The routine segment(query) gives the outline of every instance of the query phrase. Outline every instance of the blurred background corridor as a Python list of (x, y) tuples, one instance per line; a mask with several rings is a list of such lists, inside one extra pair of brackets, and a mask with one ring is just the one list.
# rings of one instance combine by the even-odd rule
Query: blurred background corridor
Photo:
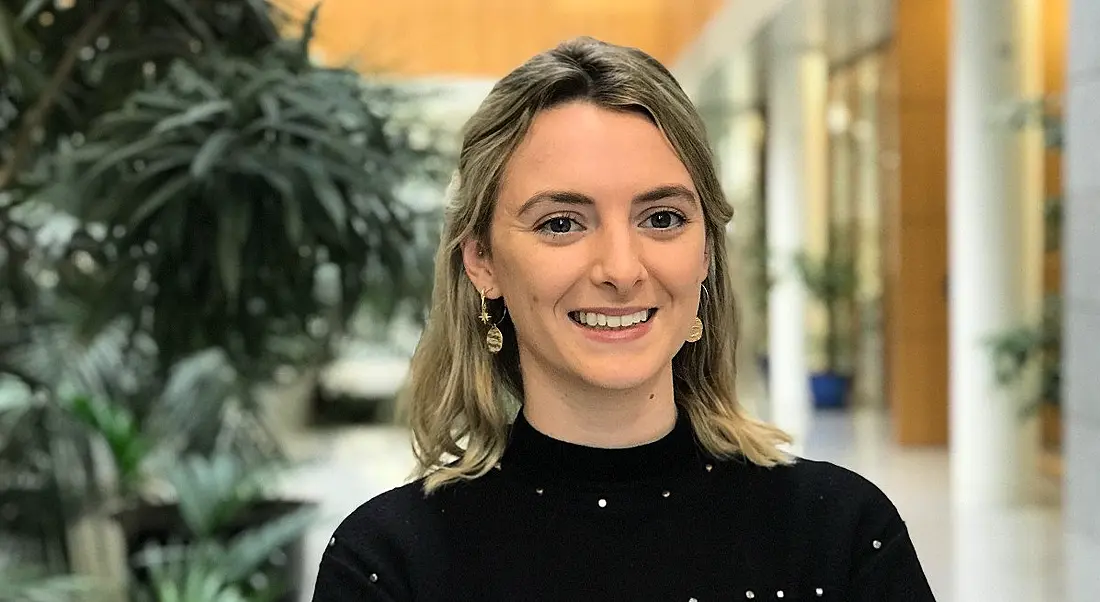
[(939, 601), (1100, 601), (1100, 35), (1099, 0), (510, 0), (16, 0), (0, 0), (0, 601), (129, 600), (146, 591), (154, 602), (308, 601), (320, 555), (338, 521), (365, 500), (408, 481), (414, 466), (408, 432), (394, 408), (429, 301), (433, 255), (461, 127), (496, 80), (531, 56), (579, 34), (641, 48), (667, 65), (703, 114), (735, 219), (727, 231), (742, 311), (738, 380), (743, 404), (794, 435), (796, 453), (851, 468), (880, 485), (901, 510)]

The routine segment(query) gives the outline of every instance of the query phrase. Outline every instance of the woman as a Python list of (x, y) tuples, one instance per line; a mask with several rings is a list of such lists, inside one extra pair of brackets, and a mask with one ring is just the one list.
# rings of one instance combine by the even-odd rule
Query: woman
[(314, 602), (407, 601), (729, 601), (746, 599), (920, 601), (933, 599), (903, 522), (888, 499), (873, 484), (836, 466), (790, 457), (780, 449), (787, 435), (746, 415), (734, 397), (735, 312), (723, 232), (730, 219), (698, 114), (669, 72), (649, 55), (583, 37), (538, 55), (498, 82), (467, 125), (437, 261), (432, 311), (412, 363), (406, 399), (422, 479), (368, 501), (338, 527), (321, 561)]

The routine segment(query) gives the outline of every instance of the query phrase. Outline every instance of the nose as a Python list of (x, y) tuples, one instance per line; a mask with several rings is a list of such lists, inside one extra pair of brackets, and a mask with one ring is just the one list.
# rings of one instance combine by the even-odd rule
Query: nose
[(647, 274), (641, 251), (641, 242), (629, 227), (606, 227), (599, 233), (596, 248), (596, 256), (593, 263), (592, 275), (594, 284), (603, 287), (612, 287), (620, 294), (626, 294), (643, 281)]

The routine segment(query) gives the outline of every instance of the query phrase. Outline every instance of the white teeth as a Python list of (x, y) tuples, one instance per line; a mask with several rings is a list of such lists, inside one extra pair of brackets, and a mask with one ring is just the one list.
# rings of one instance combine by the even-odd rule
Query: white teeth
[(604, 326), (610, 328), (623, 328), (631, 326), (638, 323), (647, 321), (649, 316), (648, 310), (643, 310), (633, 314), (618, 316), (610, 316), (593, 312), (577, 312), (577, 322), (591, 326)]

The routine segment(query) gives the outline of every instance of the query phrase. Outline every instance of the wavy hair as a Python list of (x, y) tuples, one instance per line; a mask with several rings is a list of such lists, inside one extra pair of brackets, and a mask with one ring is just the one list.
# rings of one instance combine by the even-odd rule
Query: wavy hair
[[(497, 83), (464, 127), (457, 171), (449, 191), (440, 246), (436, 255), (433, 296), (425, 329), (412, 358), (409, 377), (398, 403), (411, 428), (418, 477), (423, 477), (426, 494), (446, 484), (479, 477), (493, 468), (505, 451), (510, 421), (523, 397), (515, 330), (507, 316), (498, 325), (504, 335), (504, 349), (494, 356), (486, 350), (484, 326), (479, 323), (480, 297), (465, 272), (461, 245), (472, 238), (489, 254), (489, 229), (506, 164), (540, 112), (567, 102), (582, 101), (610, 110), (638, 112), (650, 119), (665, 135), (690, 174), (701, 199), (711, 266), (706, 281), (708, 292), (700, 311), (705, 327), (702, 340), (682, 347), (673, 360), (675, 402), (687, 413), (699, 444), (716, 457), (742, 456), (757, 465), (770, 466), (791, 461), (779, 447), (791, 439), (778, 428), (749, 417), (735, 397), (735, 351), (737, 339), (737, 311), (725, 245), (725, 228), (733, 213), (723, 194), (701, 118), (671, 73), (656, 60), (642, 51), (583, 37), (567, 41), (528, 60)], [(490, 302), (490, 312), (496, 317), (504, 315), (503, 299)]]

